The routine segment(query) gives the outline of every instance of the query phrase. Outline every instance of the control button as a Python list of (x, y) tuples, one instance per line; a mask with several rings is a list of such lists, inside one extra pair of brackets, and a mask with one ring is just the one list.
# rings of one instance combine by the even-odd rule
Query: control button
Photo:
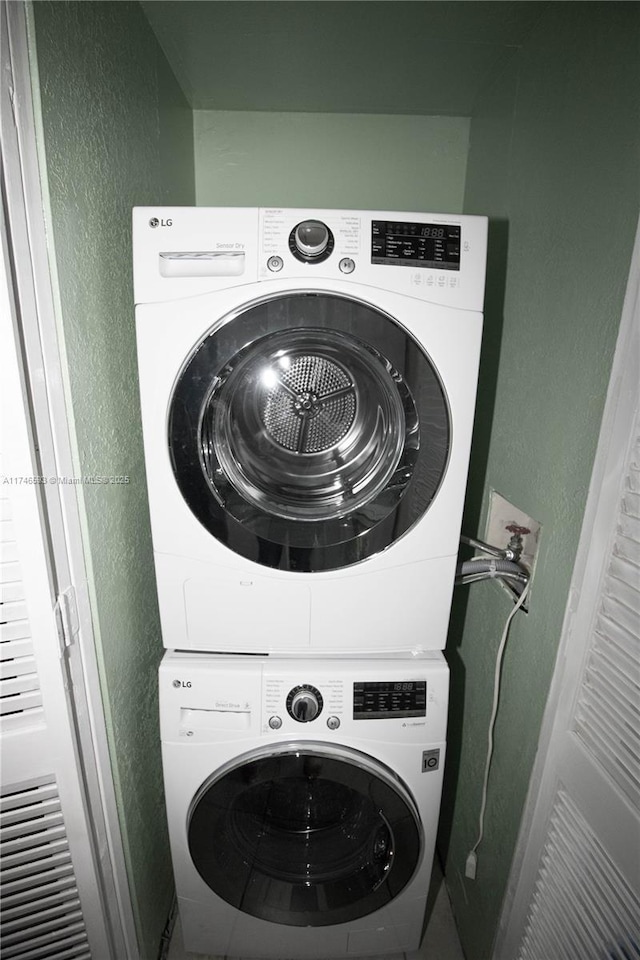
[(275, 715), (270, 717), (268, 723), (270, 728), (276, 730), (281, 728), (282, 724), (282, 720), (279, 716)]
[(303, 262), (322, 262), (330, 255), (334, 247), (334, 237), (328, 226), (319, 220), (306, 220), (296, 225), (289, 235), (289, 248), (294, 257)]
[(319, 709), (317, 698), (309, 691), (299, 691), (293, 699), (291, 706), (291, 715), (299, 722), (309, 722), (314, 719), (318, 715)]
[(332, 716), (327, 719), (327, 727), (332, 730), (338, 729), (340, 725), (340, 720), (337, 716)]
[(308, 684), (304, 684), (292, 689), (289, 693), (286, 702), (287, 709), (290, 715), (297, 721), (303, 723), (309, 722), (315, 719), (321, 713), (323, 706), (323, 698), (319, 691), (314, 687)]
[(351, 274), (355, 269), (355, 263), (352, 258), (347, 257), (343, 257), (339, 262), (339, 270), (345, 274)]
[(310, 220), (300, 223), (295, 229), (295, 240), (296, 246), (299, 252), (307, 257), (316, 257), (322, 254), (326, 249), (329, 239), (329, 231), (326, 225), (320, 221)]
[(268, 269), (272, 272), (279, 272), (283, 267), (283, 261), (281, 257), (276, 255), (277, 256), (272, 256), (268, 259), (267, 264)]

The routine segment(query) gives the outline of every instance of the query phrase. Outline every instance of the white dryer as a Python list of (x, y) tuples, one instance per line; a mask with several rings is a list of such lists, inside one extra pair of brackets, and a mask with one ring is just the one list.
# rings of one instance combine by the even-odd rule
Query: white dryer
[(470, 448), (481, 337), (487, 218), (434, 214), (320, 210), (136, 208), (133, 217), (135, 299), (143, 431), (159, 601), (165, 647), (238, 652), (357, 653), (398, 649), (442, 649), (446, 638)]
[(419, 947), (433, 858), (442, 785), (448, 696), (448, 668), (441, 653), (342, 662), (339, 669), (323, 660), (225, 656), (168, 651), (160, 667), (160, 703), (163, 761), (170, 842), (185, 946), (188, 951), (218, 955), (298, 960), (399, 954)]

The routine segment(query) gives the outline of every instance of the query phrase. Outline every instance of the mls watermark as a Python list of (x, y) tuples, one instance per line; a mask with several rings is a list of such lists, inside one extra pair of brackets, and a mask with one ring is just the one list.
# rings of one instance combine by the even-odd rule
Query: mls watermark
[(130, 483), (130, 477), (126, 475), (114, 475), (110, 476), (100, 475), (88, 475), (79, 477), (57, 476), (10, 476), (2, 475), (0, 485), (4, 486), (9, 485), (17, 486), (22, 485), (126, 485)]

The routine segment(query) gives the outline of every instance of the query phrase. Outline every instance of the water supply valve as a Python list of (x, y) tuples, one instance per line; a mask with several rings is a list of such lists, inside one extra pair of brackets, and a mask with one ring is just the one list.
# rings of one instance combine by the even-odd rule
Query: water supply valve
[(511, 554), (510, 557), (507, 553), (507, 558), (517, 562), (520, 560), (523, 548), (523, 537), (532, 532), (528, 527), (513, 523), (506, 525), (505, 529), (511, 533), (511, 537), (509, 541), (507, 549)]

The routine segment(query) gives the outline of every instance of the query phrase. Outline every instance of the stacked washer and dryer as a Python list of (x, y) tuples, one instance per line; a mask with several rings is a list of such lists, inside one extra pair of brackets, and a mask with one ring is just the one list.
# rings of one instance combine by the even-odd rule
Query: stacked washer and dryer
[(416, 213), (240, 208), (135, 208), (133, 217), (134, 275), (142, 418), (157, 584), (165, 654), (160, 670), (161, 733), (169, 834), (185, 947), (195, 953), (292, 960), (403, 954), (420, 944), (439, 811), (446, 735), (449, 672), (444, 658), (473, 422), (482, 325), (487, 225), (485, 217)]

